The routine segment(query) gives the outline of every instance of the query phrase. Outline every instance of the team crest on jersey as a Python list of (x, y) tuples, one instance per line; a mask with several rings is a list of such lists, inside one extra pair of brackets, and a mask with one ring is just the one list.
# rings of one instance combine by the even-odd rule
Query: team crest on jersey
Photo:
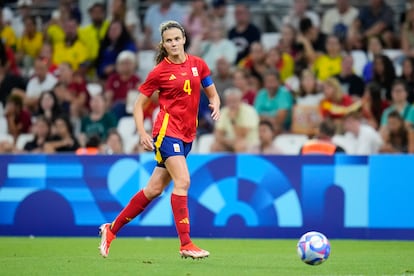
[(195, 77), (199, 76), (198, 72), (197, 67), (192, 67), (192, 73), (194, 77)]

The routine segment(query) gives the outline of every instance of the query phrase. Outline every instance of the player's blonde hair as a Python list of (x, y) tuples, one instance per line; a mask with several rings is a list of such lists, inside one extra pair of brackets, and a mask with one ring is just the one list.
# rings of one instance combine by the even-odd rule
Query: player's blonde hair
[(179, 29), (182, 33), (183, 37), (185, 37), (185, 31), (181, 24), (176, 21), (171, 20), (169, 21), (168, 21), (161, 23), (159, 29), (161, 37), (161, 40), (159, 44), (158, 45), (158, 52), (155, 59), (156, 60), (156, 64), (160, 63), (164, 58), (168, 56), (168, 54), (165, 49), (163, 45), (163, 33), (167, 30), (174, 28), (175, 28)]

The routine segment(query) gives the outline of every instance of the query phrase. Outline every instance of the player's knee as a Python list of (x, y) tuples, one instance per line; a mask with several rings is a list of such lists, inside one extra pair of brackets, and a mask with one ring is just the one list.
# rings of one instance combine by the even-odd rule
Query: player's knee
[(190, 185), (190, 180), (189, 176), (180, 176), (179, 178), (174, 180), (174, 186), (177, 188), (181, 190), (188, 190)]

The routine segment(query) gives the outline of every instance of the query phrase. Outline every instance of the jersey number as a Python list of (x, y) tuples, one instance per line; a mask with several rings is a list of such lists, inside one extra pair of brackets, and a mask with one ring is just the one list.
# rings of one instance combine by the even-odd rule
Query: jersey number
[(191, 91), (192, 91), (190, 83), (190, 80), (186, 79), (188, 80), (185, 80), (183, 88), (183, 91), (189, 95), (191, 95)]

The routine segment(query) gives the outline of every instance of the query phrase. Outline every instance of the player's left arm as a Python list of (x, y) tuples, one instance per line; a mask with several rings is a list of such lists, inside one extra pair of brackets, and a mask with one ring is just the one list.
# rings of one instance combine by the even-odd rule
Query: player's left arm
[(220, 99), (218, 93), (210, 75), (208, 75), (208, 76), (202, 79), (202, 85), (207, 96), (209, 100), (209, 107), (211, 110), (211, 117), (216, 121), (219, 119), (220, 115)]

